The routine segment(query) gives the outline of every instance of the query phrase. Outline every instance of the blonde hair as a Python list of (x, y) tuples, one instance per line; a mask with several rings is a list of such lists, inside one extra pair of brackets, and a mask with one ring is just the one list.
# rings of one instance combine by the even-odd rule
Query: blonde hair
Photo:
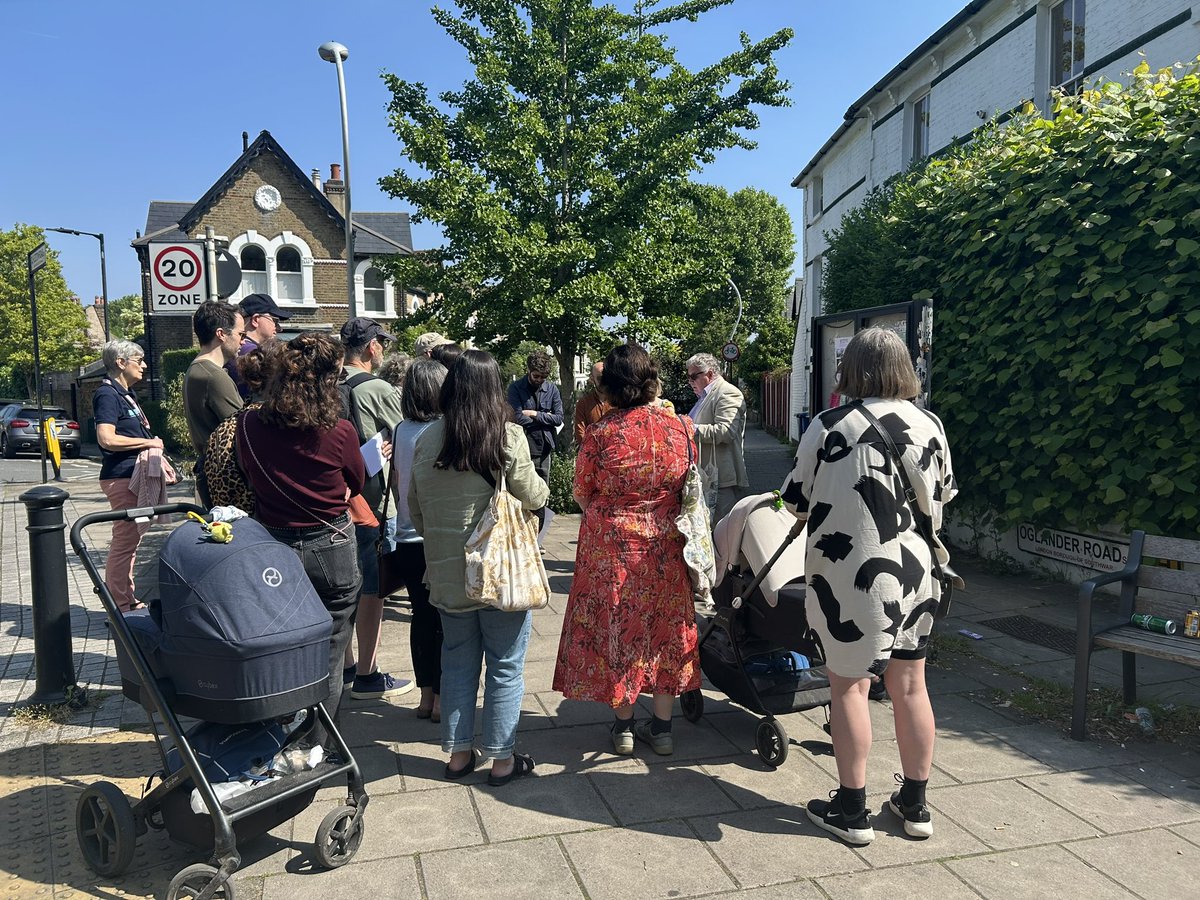
[(878, 326), (874, 326), (856, 333), (847, 346), (842, 358), (836, 391), (852, 399), (872, 398), (912, 400), (920, 394), (920, 384), (906, 346), (895, 332)]

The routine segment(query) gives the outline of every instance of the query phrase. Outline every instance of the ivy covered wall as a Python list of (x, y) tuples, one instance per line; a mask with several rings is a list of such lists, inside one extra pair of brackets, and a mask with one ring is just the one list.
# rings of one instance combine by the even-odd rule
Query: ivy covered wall
[[(1200, 80), (1196, 68), (1151, 72), (1143, 63), (1125, 86), (1108, 82), (1059, 101), (1052, 120), (1029, 112), (897, 180), (830, 237), (826, 298), (834, 311), (926, 296), (935, 300), (936, 407), (947, 424), (965, 508), (1003, 528), (1022, 521), (1087, 529), (1108, 525), (1193, 537), (1200, 528), (1200, 465)], [(888, 253), (857, 254), (854, 247), (886, 241)]]

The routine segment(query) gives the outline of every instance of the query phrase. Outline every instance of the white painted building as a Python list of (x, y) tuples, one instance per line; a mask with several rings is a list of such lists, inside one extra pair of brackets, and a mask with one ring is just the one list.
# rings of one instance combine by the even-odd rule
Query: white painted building
[(811, 318), (821, 313), (821, 286), (825, 233), (837, 227), (843, 214), (858, 204), (869, 191), (921, 158), (942, 152), (958, 139), (967, 138), (989, 119), (1005, 120), (1031, 100), (1049, 113), (1053, 88), (1072, 89), (1101, 77), (1121, 81), (1144, 57), (1153, 69), (1194, 61), (1200, 53), (1200, 4), (1183, 0), (975, 0), (888, 72), (849, 108), (842, 123), (791, 183), (805, 191), (803, 272), (805, 284), (798, 320), (794, 364), (805, 371), (794, 375), (793, 411), (808, 410)]

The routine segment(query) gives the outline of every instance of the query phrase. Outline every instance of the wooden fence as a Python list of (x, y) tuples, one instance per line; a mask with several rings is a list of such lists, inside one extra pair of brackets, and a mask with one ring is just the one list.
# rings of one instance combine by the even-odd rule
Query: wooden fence
[(783, 370), (764, 375), (762, 385), (762, 427), (777, 437), (786, 437), (789, 429), (791, 370)]

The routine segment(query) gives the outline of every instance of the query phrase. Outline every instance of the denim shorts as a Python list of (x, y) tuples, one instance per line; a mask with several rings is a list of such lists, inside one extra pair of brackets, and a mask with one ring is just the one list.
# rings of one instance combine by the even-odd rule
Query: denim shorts
[[(377, 542), (380, 530), (377, 526), (356, 525), (355, 530), (357, 544), (359, 564), (362, 575), (361, 594), (378, 594), (378, 565)], [(385, 521), (385, 550), (389, 551), (395, 547), (396, 520), (394, 516)]]

